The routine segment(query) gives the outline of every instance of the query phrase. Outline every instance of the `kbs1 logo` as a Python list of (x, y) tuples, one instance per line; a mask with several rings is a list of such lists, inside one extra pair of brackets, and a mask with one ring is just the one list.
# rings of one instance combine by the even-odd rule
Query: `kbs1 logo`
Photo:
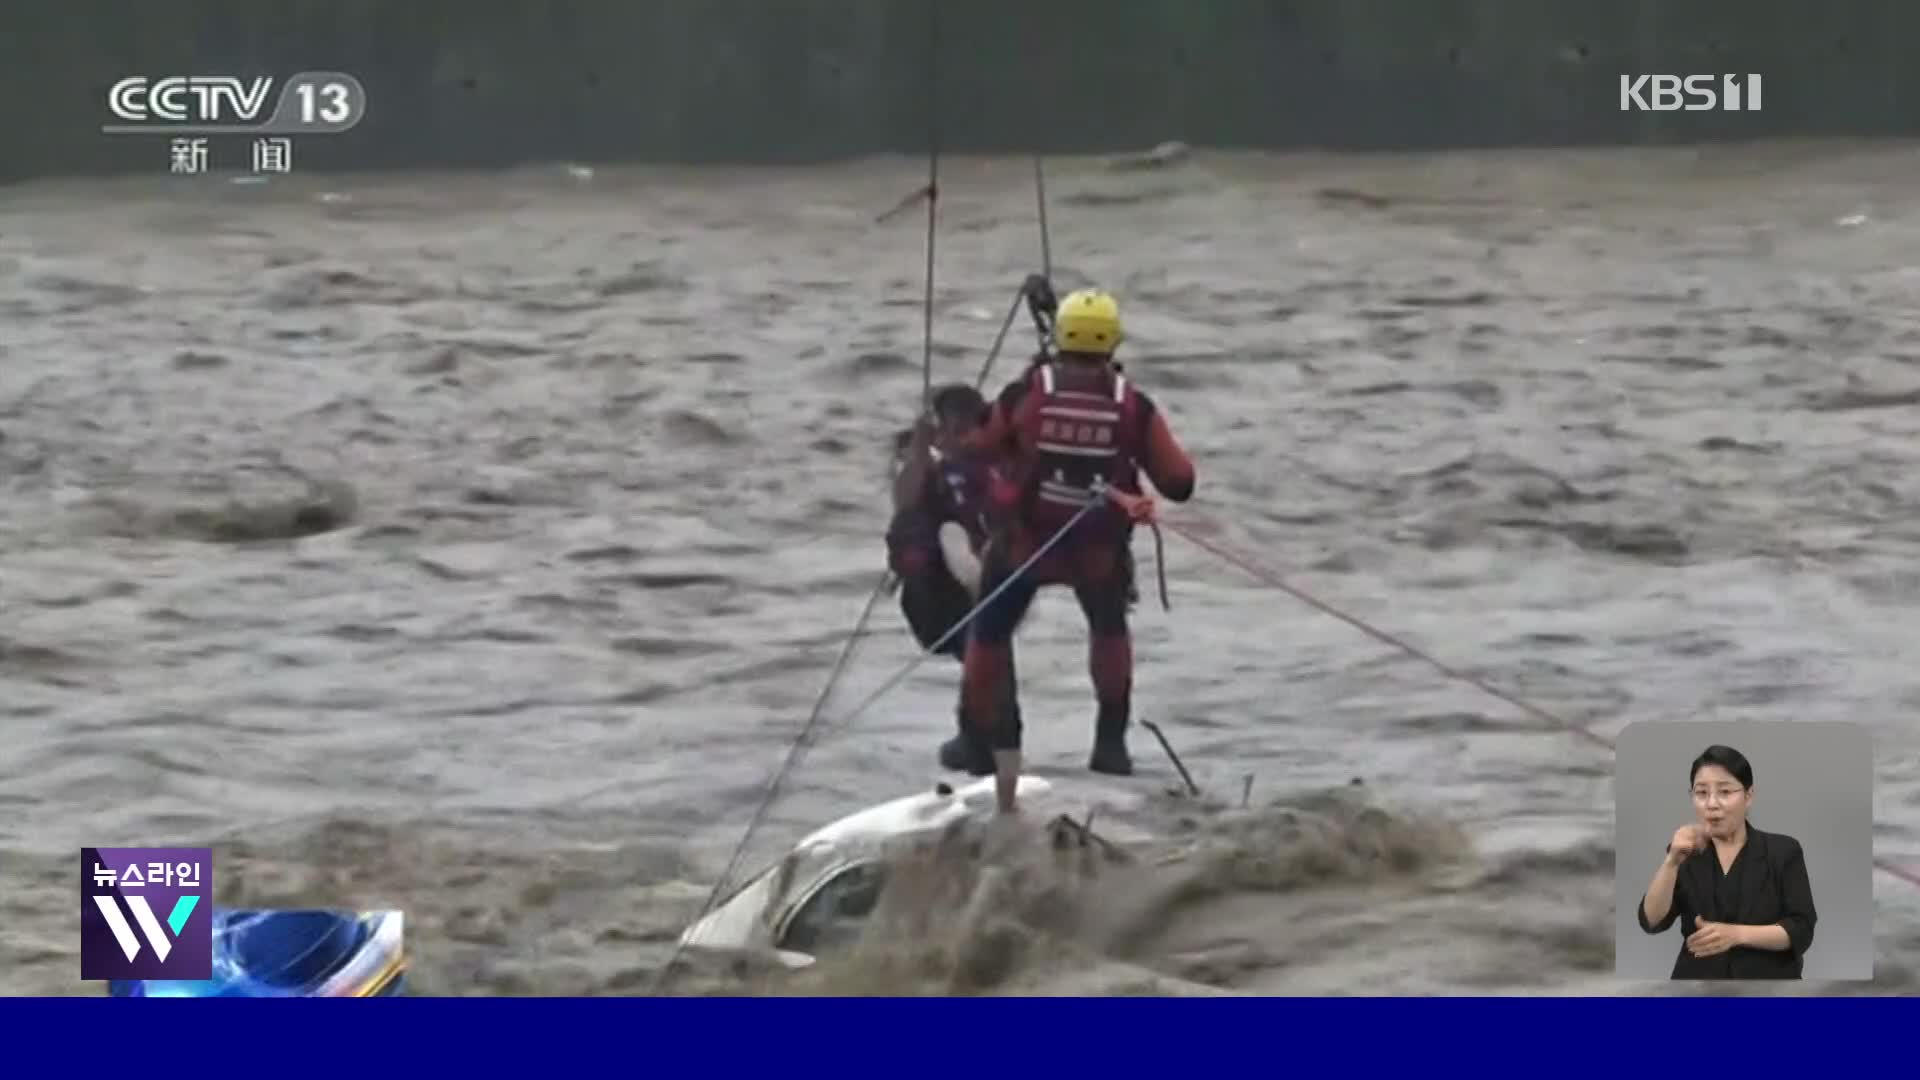
[(1692, 75), (1645, 75), (1633, 76), (1622, 74), (1620, 78), (1620, 111), (1761, 111), (1762, 76), (1758, 74)]
[(273, 98), (273, 77), (244, 78), (230, 75), (132, 76), (116, 81), (107, 93), (107, 108), (116, 121), (102, 125), (105, 134), (219, 134), (242, 133), (287, 135), (336, 134), (352, 129), (366, 115), (367, 93), (357, 77), (341, 72), (301, 72), (288, 79)]
[(212, 849), (128, 848), (117, 849), (83, 848), (81, 852), (81, 979), (86, 980), (172, 980), (203, 981), (213, 979), (213, 943), (211, 885)]

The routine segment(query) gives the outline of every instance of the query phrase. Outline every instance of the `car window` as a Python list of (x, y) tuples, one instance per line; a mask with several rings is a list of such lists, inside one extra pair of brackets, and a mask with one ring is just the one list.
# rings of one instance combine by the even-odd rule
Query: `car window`
[(807, 899), (788, 922), (777, 944), (779, 948), (816, 955), (825, 947), (849, 944), (857, 938), (866, 920), (875, 909), (886, 880), (886, 867), (879, 863), (860, 863), (839, 871)]

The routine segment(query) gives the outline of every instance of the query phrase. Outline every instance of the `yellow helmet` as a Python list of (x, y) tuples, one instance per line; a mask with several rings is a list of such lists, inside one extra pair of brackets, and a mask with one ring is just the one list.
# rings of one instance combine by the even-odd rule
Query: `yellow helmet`
[(1054, 333), (1056, 346), (1062, 351), (1107, 356), (1111, 355), (1123, 337), (1118, 305), (1111, 295), (1101, 290), (1087, 289), (1073, 292), (1060, 301), (1055, 318)]

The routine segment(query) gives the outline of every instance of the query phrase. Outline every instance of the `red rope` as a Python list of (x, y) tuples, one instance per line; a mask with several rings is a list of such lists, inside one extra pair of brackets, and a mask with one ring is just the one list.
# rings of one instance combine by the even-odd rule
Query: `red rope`
[[(1197, 520), (1179, 521), (1162, 518), (1161, 522), (1165, 527), (1264, 584), (1281, 590), (1313, 608), (1342, 622), (1373, 638), (1433, 667), (1448, 677), (1467, 684), (1525, 713), (1554, 725), (1609, 751), (1616, 750), (1614, 742), (1580, 724), (1510, 694), (1474, 675), (1452, 666), (1398, 637), (1339, 609), (1286, 580), (1278, 573), (1251, 557), (1225, 546), (1202, 532), (1218, 533), (1218, 526)], [(1874, 867), (1915, 887), (1920, 887), (1920, 871), (1875, 858)]]

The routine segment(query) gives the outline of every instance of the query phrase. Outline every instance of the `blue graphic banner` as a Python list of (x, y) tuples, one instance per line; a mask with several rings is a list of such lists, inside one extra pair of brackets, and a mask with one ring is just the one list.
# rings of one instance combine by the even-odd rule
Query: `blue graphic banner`
[(404, 942), (404, 913), (397, 911), (366, 912), (315, 910), (214, 909), (213, 915), (211, 976), (199, 979), (169, 978), (108, 980), (108, 992), (115, 997), (378, 997), (404, 993), (407, 958)]
[(830, 1069), (836, 1076), (987, 1071), (1012, 1077), (1426, 1075), (1437, 1066), (1471, 1066), (1471, 1076), (1624, 1076), (1698, 1068), (1786, 1075), (1889, 1076), (1908, 1072), (1900, 1037), (1920, 1021), (1920, 1000), (1891, 998), (1367, 999), (906, 999), (433, 999), (398, 997), (341, 1005), (209, 1000), (168, 1003), (102, 998), (0, 1000), (0, 1029), (15, 1032), (8, 1072), (20, 1076), (44, 1075), (72, 1062), (71, 1047), (94, 1045), (108, 1031), (115, 1046), (161, 1046), (217, 1038), (221, 1055), (250, 1077), (340, 1076), (377, 1060), (379, 1073), (458, 1076), (739, 1075), (753, 1069)]

